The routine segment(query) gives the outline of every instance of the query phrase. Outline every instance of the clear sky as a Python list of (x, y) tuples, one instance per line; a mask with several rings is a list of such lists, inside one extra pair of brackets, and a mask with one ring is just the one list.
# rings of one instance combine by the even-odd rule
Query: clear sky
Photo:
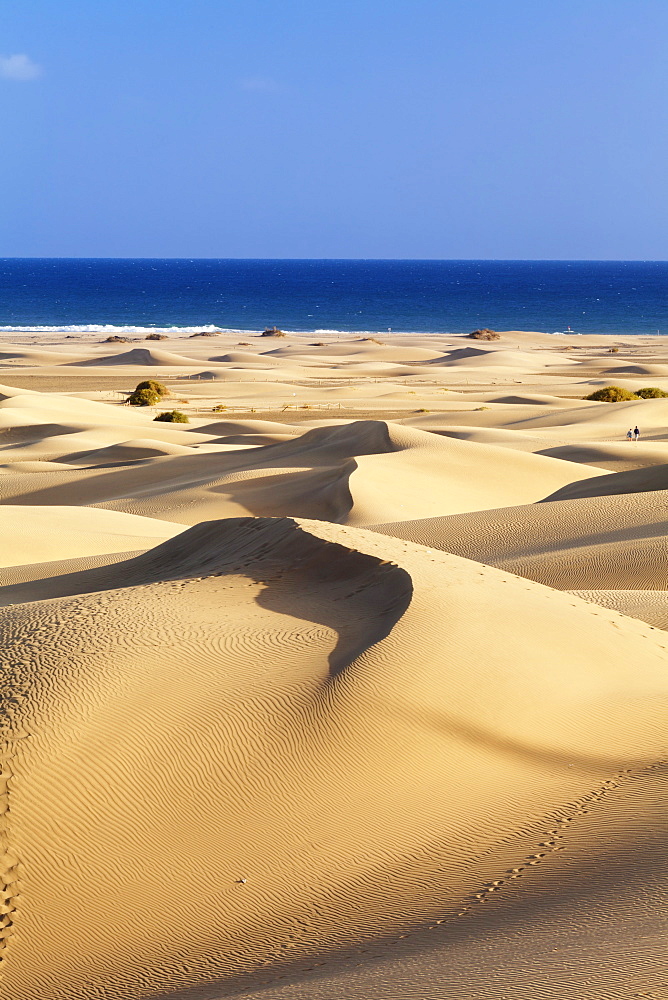
[(668, 2), (661, 0), (64, 0), (5, 0), (0, 6), (0, 97), (2, 147), (0, 155), (0, 256), (119, 256), (667, 259), (668, 255)]

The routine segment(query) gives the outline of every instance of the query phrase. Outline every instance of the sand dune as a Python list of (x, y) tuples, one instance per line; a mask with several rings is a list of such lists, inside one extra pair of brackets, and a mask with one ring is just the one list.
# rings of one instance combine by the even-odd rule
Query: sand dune
[(75, 355), (76, 360), (72, 362), (72, 353), (36, 350), (21, 346), (10, 348), (8, 344), (0, 353), (0, 366), (10, 365), (11, 367), (20, 366), (38, 367), (68, 363), (81, 363), (87, 358), (83, 353)]
[[(582, 399), (600, 384), (659, 385), (668, 360), (667, 338), (581, 337), (510, 331), (488, 344), (452, 335), (289, 335), (276, 341), (232, 332), (198, 340), (169, 333), (157, 346), (111, 345), (85, 335), (11, 334), (1, 346), (0, 423), (0, 601), (2, 767), (0, 771), (0, 1000), (218, 1000), (232, 996), (302, 1000), (453, 1000), (619, 1000), (664, 996), (668, 862), (665, 836), (668, 589), (668, 399), (603, 405)], [(156, 409), (121, 405), (138, 380), (158, 377), (173, 389), (161, 409), (183, 408), (190, 424), (155, 423)], [(636, 422), (644, 435), (637, 445), (624, 437)]]
[(249, 352), (239, 351), (231, 351), (219, 356), (213, 356), (209, 360), (213, 362), (232, 364), (242, 366), (259, 367), (266, 368), (277, 367), (281, 365), (281, 360), (272, 356), (271, 352), (262, 354), (254, 354)]
[(586, 601), (617, 611), (626, 616), (639, 619), (657, 628), (668, 630), (668, 590), (659, 591), (645, 590), (603, 590), (579, 591), (573, 590), (573, 594)]
[(602, 403), (593, 403), (581, 405), (574, 410), (548, 414), (523, 421), (523, 425), (527, 429), (566, 427), (573, 431), (576, 425), (589, 425), (581, 429), (586, 431), (596, 427), (607, 430), (609, 434), (621, 436), (622, 428), (625, 435), (627, 427), (638, 423), (645, 429), (657, 429), (664, 430), (668, 419), (668, 399), (651, 399), (612, 404)]
[(412, 362), (425, 362), (443, 356), (441, 351), (424, 347), (406, 346), (396, 346), (392, 343), (378, 343), (371, 341), (355, 340), (350, 342), (325, 344), (316, 351), (309, 350), (308, 346), (297, 345), (279, 348), (262, 354), (262, 358), (288, 358), (295, 359), (319, 357), (334, 357), (341, 361), (349, 360), (353, 361), (366, 360)]
[(469, 347), (452, 351), (439, 362), (449, 366), (462, 366), (466, 367), (491, 366), (533, 371), (551, 365), (572, 365), (578, 363), (563, 357), (556, 358), (550, 354), (543, 356), (532, 353), (502, 348), (483, 349)]
[[(612, 404), (578, 401), (570, 408), (540, 406), (538, 414), (534, 405), (523, 405), (489, 404), (474, 408), (449, 411), (447, 423), (454, 426), (489, 427), (533, 433), (540, 432), (545, 438), (558, 437), (573, 441), (589, 440), (599, 438), (626, 443), (626, 431), (637, 423), (640, 427), (644, 437), (664, 440), (668, 423), (668, 399), (651, 399)], [(426, 418), (421, 422), (421, 426), (446, 422), (441, 415), (431, 415), (431, 421)]]
[(135, 348), (110, 355), (92, 357), (88, 360), (73, 362), (77, 367), (118, 366), (128, 365), (135, 366), (176, 366), (180, 367), (197, 364), (196, 360), (156, 348)]
[(644, 365), (635, 365), (627, 363), (606, 369), (605, 374), (620, 374), (625, 376), (632, 375), (652, 375), (662, 377), (668, 377), (668, 365), (658, 365), (654, 364)]
[(172, 537), (183, 529), (171, 523), (120, 512), (78, 507), (51, 506), (47, 508), (3, 504), (0, 508), (0, 532), (3, 542), (0, 552), (0, 565), (7, 567), (35, 562), (39, 559), (45, 561), (115, 552), (126, 552), (151, 548), (159, 540)]
[[(3, 991), (18, 1000), (129, 996), (217, 997), (313, 970), (313, 963), (366, 951), (368, 937), (381, 936), (381, 952), (400, 957), (406, 925), (422, 926), (438, 950), (461, 933), (475, 943), (478, 919), (503, 923), (508, 906), (528, 911), (570, 875), (571, 883), (605, 872), (622, 914), (653, 908), (644, 858), (650, 827), (641, 825), (631, 844), (624, 833), (631, 816), (650, 821), (658, 776), (651, 769), (661, 755), (667, 694), (665, 650), (647, 625), (467, 561), (352, 528), (270, 519), (206, 523), (117, 569), (123, 587), (6, 608), (4, 633), (20, 644), (40, 630), (40, 655), (29, 646), (5, 680), (17, 698), (4, 726), (9, 745), (5, 867), (6, 951)], [(605, 953), (610, 942), (600, 933), (588, 958), (623, 984), (633, 982), (624, 963)], [(54, 676), (47, 663), (54, 644), (69, 649), (67, 664)], [(76, 905), (68, 910), (68, 934), (62, 934), (63, 886)], [(556, 918), (560, 934), (576, 920), (577, 906)], [(187, 896), (177, 935), (173, 932), (178, 891)], [(85, 647), (78, 640), (81, 620), (87, 621)]]
[(94, 478), (83, 472), (45, 474), (44, 478), (6, 475), (0, 483), (0, 496), (8, 502), (41, 505), (83, 503), (190, 524), (204, 519), (249, 513), (261, 516), (288, 514), (356, 524), (373, 523), (402, 516), (421, 517), (539, 500), (556, 488), (580, 478), (602, 475), (600, 470), (547, 458), (461, 442), (380, 421), (361, 421), (348, 424), (318, 427), (283, 442), (249, 449), (227, 445), (227, 451), (170, 455), (125, 468), (101, 469)]
[(149, 439), (131, 439), (103, 447), (97, 447), (87, 451), (70, 453), (62, 460), (74, 464), (83, 464), (90, 463), (96, 466), (105, 464), (114, 465), (169, 455), (182, 455), (194, 453), (194, 448), (186, 445), (166, 442), (161, 442)]
[(631, 446), (626, 442), (583, 442), (577, 445), (565, 444), (542, 449), (540, 453), (546, 455), (617, 472), (668, 464), (668, 442), (643, 442), (635, 443)]
[(668, 590), (668, 564), (665, 541), (668, 491), (654, 492), (549, 502), (494, 511), (490, 510), (452, 516), (373, 526), (377, 531), (477, 560), (558, 589), (567, 590)]
[(576, 499), (586, 497), (607, 496), (642, 492), (644, 493), (655, 490), (668, 491), (668, 464), (662, 464), (643, 467), (626, 471), (616, 472), (610, 475), (598, 477), (596, 483), (589, 483), (585, 486), (581, 483), (574, 483), (560, 489), (545, 499), (547, 500)]

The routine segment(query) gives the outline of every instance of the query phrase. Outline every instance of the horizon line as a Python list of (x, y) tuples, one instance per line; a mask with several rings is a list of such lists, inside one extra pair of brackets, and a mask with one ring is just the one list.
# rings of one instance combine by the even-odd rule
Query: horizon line
[(516, 258), (494, 257), (485, 258), (467, 257), (283, 257), (251, 257), (175, 256), (72, 256), (67, 255), (47, 256), (0, 256), (0, 262), (31, 260), (71, 260), (164, 261), (168, 260), (181, 261), (269, 261), (296, 262), (392, 262), (495, 263), (668, 263), (668, 259), (660, 258), (572, 258), (565, 257), (543, 258)]

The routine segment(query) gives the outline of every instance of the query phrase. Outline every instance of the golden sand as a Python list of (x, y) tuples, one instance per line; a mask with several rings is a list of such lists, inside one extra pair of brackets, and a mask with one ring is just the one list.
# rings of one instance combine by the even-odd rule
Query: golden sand
[[(560, 337), (514, 331), (487, 345), (447, 336), (393, 337), (385, 342), (330, 336), (318, 347), (304, 337), (164, 341), (160, 349), (40, 335), (6, 338), (0, 345), (0, 595), (2, 686), (0, 805), (0, 997), (4, 1000), (156, 1000), (421, 998), (475, 1000), (624, 1000), (667, 997), (666, 710), (668, 706), (668, 398), (605, 404), (582, 399), (603, 384), (668, 387), (668, 342), (663, 338)], [(145, 377), (165, 381), (172, 395), (155, 409), (123, 406), (126, 393)], [(176, 407), (190, 416), (189, 424), (154, 423), (156, 411)], [(642, 440), (628, 443), (625, 431), (638, 423)]]

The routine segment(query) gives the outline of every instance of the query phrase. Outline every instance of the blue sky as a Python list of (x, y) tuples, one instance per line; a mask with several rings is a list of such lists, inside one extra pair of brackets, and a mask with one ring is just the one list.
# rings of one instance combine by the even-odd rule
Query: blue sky
[(2, 122), (0, 256), (119, 256), (667, 259), (668, 255), (668, 59), (668, 3), (661, 0), (243, 0), (24, 0), (0, 6), (0, 105)]

